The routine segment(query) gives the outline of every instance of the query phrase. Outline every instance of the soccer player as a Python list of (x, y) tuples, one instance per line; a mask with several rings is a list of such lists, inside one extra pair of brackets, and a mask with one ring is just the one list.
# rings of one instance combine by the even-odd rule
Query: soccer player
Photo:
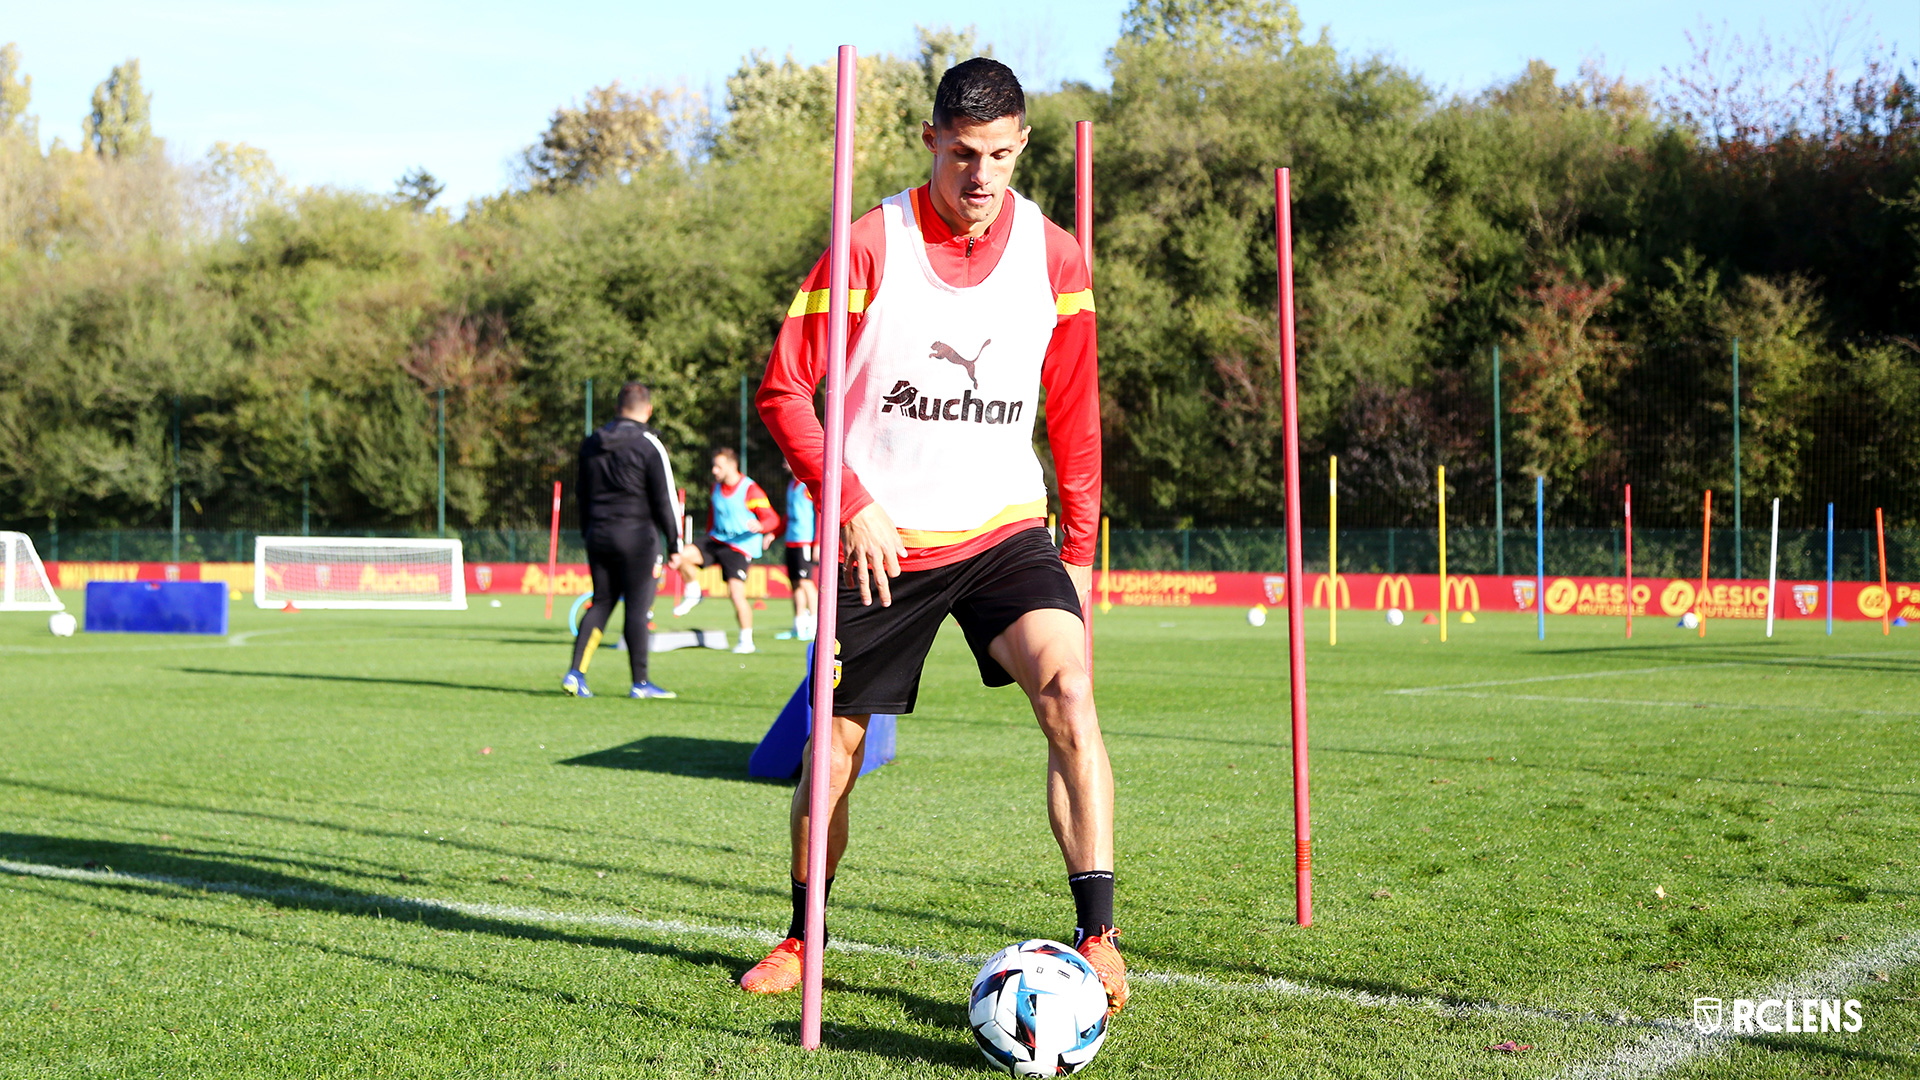
[(791, 633), (781, 633), (776, 637), (812, 641), (817, 627), (817, 584), (814, 578), (816, 551), (817, 512), (804, 484), (794, 477), (791, 462), (783, 462), (789, 476), (786, 491), (786, 517), (783, 535), (785, 546), (785, 561), (794, 609), (794, 623)]
[[(1102, 480), (1095, 322), (1089, 274), (1074, 239), (1007, 186), (1028, 137), (1023, 91), (1012, 71), (994, 60), (975, 57), (945, 72), (921, 135), (932, 156), (930, 183), (892, 196), (853, 225), (842, 515), (847, 571), (840, 590), (826, 881), (807, 882), (810, 775), (803, 774), (790, 808), (792, 918), (784, 941), (741, 979), (747, 991), (777, 994), (801, 980), (806, 890), (829, 892), (849, 835), (849, 806), (870, 714), (912, 712), (926, 655), (944, 618), (958, 620), (986, 686), (1020, 685), (1048, 743), (1047, 805), (1076, 913), (1075, 945), (1101, 974), (1112, 1012), (1124, 1006), (1129, 992), (1113, 919), (1113, 781), (1086, 669), (1082, 612), (1090, 588)], [(801, 481), (820, 496), (825, 442), (813, 400), (827, 363), (828, 258), (821, 257), (788, 310), (757, 398), (761, 416)], [(1042, 389), (1066, 540), (1057, 552), (1044, 526), (1048, 492), (1031, 441)]]
[[(625, 605), (625, 641), (630, 661), (632, 698), (673, 698), (677, 695), (650, 682), (648, 675), (650, 640), (648, 617), (655, 590), (655, 574), (663, 535), (670, 548), (678, 534), (680, 515), (668, 453), (648, 422), (652, 412), (649, 387), (637, 382), (626, 382), (619, 393), (616, 418), (584, 439), (579, 451), (576, 496), (593, 585), (593, 600), (581, 619), (570, 668), (562, 680), (562, 689), (575, 696), (591, 697), (586, 674), (617, 600)], [(681, 558), (676, 553), (668, 565), (676, 568)]]
[(731, 652), (744, 655), (757, 651), (752, 636), (752, 612), (746, 598), (746, 581), (749, 563), (763, 552), (765, 536), (778, 531), (779, 521), (764, 490), (740, 472), (738, 453), (730, 447), (720, 447), (712, 455), (713, 486), (710, 505), (710, 530), (700, 542), (683, 547), (678, 566), (684, 581), (683, 601), (673, 609), (676, 616), (683, 616), (699, 603), (702, 596), (697, 574), (703, 563), (720, 566), (740, 628), (740, 639)]

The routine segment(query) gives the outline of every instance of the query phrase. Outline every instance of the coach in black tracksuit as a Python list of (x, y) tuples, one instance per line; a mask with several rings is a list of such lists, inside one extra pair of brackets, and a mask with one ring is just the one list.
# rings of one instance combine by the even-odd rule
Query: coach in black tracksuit
[(625, 603), (625, 640), (630, 659), (634, 697), (674, 697), (648, 681), (648, 614), (655, 591), (654, 570), (663, 535), (670, 544), (679, 535), (681, 514), (666, 448), (646, 422), (652, 413), (649, 387), (630, 381), (621, 388), (616, 418), (584, 439), (580, 447), (576, 495), (593, 584), (593, 600), (582, 619), (563, 689), (580, 696), (588, 696), (585, 673), (617, 601)]

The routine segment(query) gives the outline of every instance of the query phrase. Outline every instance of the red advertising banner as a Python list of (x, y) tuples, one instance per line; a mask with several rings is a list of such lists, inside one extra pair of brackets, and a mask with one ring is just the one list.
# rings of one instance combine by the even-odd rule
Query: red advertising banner
[[(1236, 572), (1116, 571), (1095, 577), (1096, 598), (1104, 598), (1108, 584), (1116, 606), (1277, 606), (1285, 601), (1286, 575)], [(1831, 598), (1823, 581), (1780, 581), (1775, 618), (1825, 618), (1827, 603), (1838, 620), (1879, 620), (1884, 614), (1920, 621), (1920, 583), (1890, 583), (1886, 592), (1877, 583), (1835, 582)], [(1770, 599), (1764, 582), (1710, 580), (1702, 597), (1696, 580), (1635, 578), (1632, 599), (1634, 615), (1676, 617), (1695, 608), (1708, 619), (1763, 619)], [(1309, 607), (1325, 608), (1334, 596), (1342, 609), (1437, 611), (1440, 599), (1439, 578), (1433, 574), (1343, 574), (1331, 582), (1325, 573), (1307, 575)], [(249, 563), (54, 562), (46, 565), (56, 589), (81, 589), (90, 581), (166, 580), (171, 581), (226, 580), (235, 591), (251, 592), (254, 567)], [(1448, 575), (1449, 610), (1534, 612), (1536, 581), (1530, 576)], [(1628, 602), (1625, 581), (1615, 578), (1551, 576), (1547, 579), (1545, 605), (1548, 615), (1624, 616)], [(542, 595), (547, 592), (547, 566), (535, 563), (466, 563), (468, 593)], [(756, 564), (750, 567), (746, 593), (750, 599), (786, 599), (791, 596), (784, 567)], [(555, 593), (573, 597), (592, 591), (586, 564), (560, 564), (555, 573)], [(717, 567), (701, 571), (702, 588), (709, 593), (725, 592)]]
[[(1278, 605), (1286, 602), (1286, 577), (1282, 574), (1157, 571), (1115, 571), (1108, 575), (1095, 574), (1095, 591), (1104, 599), (1110, 583), (1112, 603), (1125, 606)], [(1765, 619), (1769, 602), (1767, 585), (1757, 582), (1710, 580), (1703, 596), (1696, 583), (1682, 579), (1635, 579), (1632, 589), (1633, 614), (1676, 617), (1695, 609), (1708, 619)], [(1332, 581), (1325, 573), (1305, 575), (1309, 583), (1308, 607), (1325, 608), (1334, 597), (1341, 608), (1439, 610), (1440, 582), (1435, 574), (1342, 574)], [(1829, 599), (1825, 582), (1781, 581), (1776, 618), (1826, 618), (1825, 603), (1835, 603), (1835, 618), (1878, 621), (1888, 609), (1888, 596), (1876, 583), (1835, 582)], [(1535, 612), (1536, 578), (1484, 575), (1447, 575), (1449, 610)], [(1545, 604), (1548, 615), (1625, 615), (1629, 600), (1624, 579), (1554, 576), (1547, 578)], [(1893, 616), (1920, 620), (1920, 584), (1891, 584)]]

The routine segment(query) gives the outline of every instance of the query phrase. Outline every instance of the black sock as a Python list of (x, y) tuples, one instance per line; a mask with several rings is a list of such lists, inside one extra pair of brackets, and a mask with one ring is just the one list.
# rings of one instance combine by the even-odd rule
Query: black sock
[(1078, 936), (1082, 939), (1104, 933), (1113, 928), (1114, 874), (1110, 871), (1091, 871), (1069, 875), (1068, 881), (1074, 900)]
[[(791, 880), (792, 912), (789, 927), (786, 936), (805, 941), (805, 932), (807, 897), (807, 885), (797, 880)], [(830, 876), (826, 881), (823, 897), (823, 907), (825, 901), (830, 899), (834, 878)]]

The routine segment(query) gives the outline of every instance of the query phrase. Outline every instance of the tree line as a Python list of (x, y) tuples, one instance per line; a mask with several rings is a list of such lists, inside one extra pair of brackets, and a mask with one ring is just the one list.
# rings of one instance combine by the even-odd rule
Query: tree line
[[(1885, 504), (1898, 524), (1920, 524), (1911, 476), (1920, 470), (1920, 120), (1911, 68), (1879, 48), (1848, 68), (1703, 36), (1696, 64), (1650, 86), (1536, 63), (1475, 96), (1445, 96), (1405, 67), (1309, 36), (1284, 0), (1136, 0), (1109, 55), (1110, 87), (1067, 83), (1029, 96), (1033, 138), (1015, 181), (1059, 222), (1072, 221), (1072, 121), (1096, 122), (1096, 236), (1109, 511), (1119, 525), (1265, 525), (1279, 520), (1281, 471), (1272, 167), (1293, 168), (1303, 437), (1309, 475), (1339, 454), (1344, 524), (1397, 526), (1430, 520), (1435, 466), (1446, 465), (1454, 512), (1481, 524), (1494, 517), (1492, 356), (1499, 347), (1505, 514), (1531, 516), (1532, 476), (1544, 476), (1555, 521), (1602, 525), (1628, 482), (1648, 526), (1696, 518), (1701, 487), (1731, 487), (1732, 346), (1740, 344), (1741, 471), (1748, 500), (1783, 497), (1790, 521)], [(315, 528), (422, 529), (435, 514), (437, 403), (445, 391), (448, 519), (458, 528), (542, 523), (552, 479), (566, 476), (592, 379), (602, 420), (622, 379), (648, 381), (681, 475), (700, 476), (706, 447), (739, 442), (738, 380), (757, 375), (797, 283), (826, 241), (833, 69), (755, 53), (742, 62), (717, 103), (662, 87), (594, 87), (532, 136), (513, 184), (452, 214), (424, 167), (383, 193), (290, 186), (258, 149), (227, 143), (187, 159), (156, 138), (137, 60), (116, 67), (95, 93), (79, 145), (43, 144), (17, 49), (0, 49), (0, 519), (15, 527), (133, 527), (163, 520), (177, 475), (190, 524), (285, 528), (310, 503)], [(862, 58), (855, 200), (864, 207), (926, 175), (918, 129), (941, 71), (981, 49), (971, 31), (921, 29), (917, 53)], [(749, 456), (763, 474), (775, 451), (754, 421)]]

